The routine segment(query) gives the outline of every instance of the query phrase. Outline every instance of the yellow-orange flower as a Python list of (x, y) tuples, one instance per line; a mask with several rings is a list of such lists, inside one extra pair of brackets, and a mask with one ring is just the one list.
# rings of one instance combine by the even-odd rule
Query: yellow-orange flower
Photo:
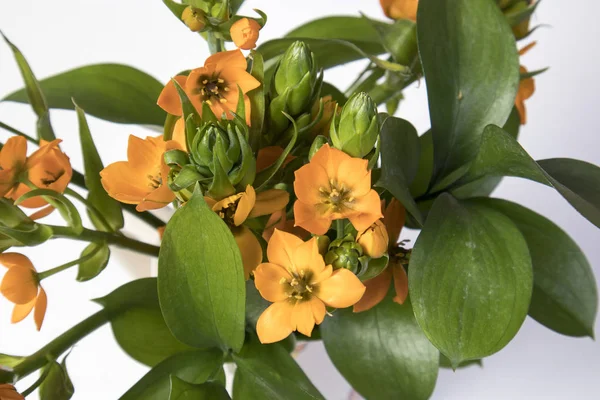
[(358, 231), (362, 231), (366, 229), (382, 217), (379, 194), (371, 188), (371, 172), (367, 168), (368, 161), (360, 158), (353, 158), (345, 153), (326, 144), (313, 156), (310, 162), (299, 169), (295, 173), (294, 189), (298, 199), (294, 205), (295, 226), (299, 226), (314, 234), (323, 235), (327, 232), (333, 220), (348, 218)]
[(389, 18), (396, 20), (399, 19), (408, 19), (416, 22), (418, 5), (418, 0), (380, 0), (380, 3), (385, 15)]
[(323, 112), (321, 118), (315, 125), (311, 130), (311, 135), (313, 138), (319, 135), (329, 137), (330, 128), (332, 119), (337, 108), (337, 115), (341, 113), (341, 108), (337, 107), (337, 102), (333, 100), (332, 95), (327, 95), (318, 101), (314, 103), (311, 112), (311, 118), (314, 122), (318, 115), (321, 101), (323, 104)]
[(245, 278), (248, 279), (256, 267), (262, 262), (263, 256), (262, 248), (257, 238), (251, 230), (242, 224), (249, 218), (252, 218), (270, 214), (285, 207), (289, 200), (289, 194), (283, 190), (273, 189), (264, 191), (257, 194), (252, 186), (248, 185), (245, 191), (228, 197), (219, 201), (205, 196), (205, 200), (211, 209), (221, 217), (230, 228), (237, 243), (241, 253), (244, 269)]
[(253, 19), (241, 18), (232, 25), (230, 29), (230, 33), (232, 40), (237, 47), (241, 49), (248, 50), (253, 49), (256, 45), (261, 27), (259, 23)]
[[(31, 183), (40, 188), (51, 189), (57, 192), (63, 192), (72, 178), (72, 170), (69, 159), (58, 147), (60, 140), (55, 140), (51, 142), (41, 141), (40, 148), (27, 157), (27, 143), (25, 138), (18, 136), (9, 138), (0, 152), (0, 196), (16, 199), (32, 189), (19, 181), (20, 176), (24, 174)], [(25, 200), (20, 205), (30, 208), (36, 208), (44, 206), (48, 203), (40, 197)]]
[[(202, 115), (202, 104), (207, 103), (218, 118), (224, 115), (228, 119), (232, 119), (237, 107), (239, 97), (238, 86), (244, 95), (246, 123), (250, 124), (250, 102), (246, 93), (258, 87), (261, 83), (247, 72), (247, 62), (240, 50), (215, 53), (207, 59), (204, 66), (192, 70), (187, 77), (181, 75), (173, 77), (184, 90), (199, 114)], [(158, 105), (168, 113), (178, 116), (182, 116), (182, 108), (181, 101), (174, 83), (169, 81), (158, 98)]]
[(45, 316), (47, 305), (47, 297), (45, 291), (39, 284), (36, 270), (28, 257), (18, 253), (4, 253), (0, 255), (0, 263), (8, 269), (4, 276), (0, 285), (0, 291), (5, 298), (15, 304), (12, 315), (11, 322), (16, 323), (21, 321), (26, 317), (34, 310), (34, 321), (38, 331), (40, 330)]
[(167, 183), (169, 168), (164, 161), (163, 155), (167, 150), (180, 148), (176, 141), (165, 142), (161, 136), (143, 139), (130, 135), (128, 145), (127, 161), (121, 161), (110, 164), (100, 172), (102, 185), (108, 194), (115, 199), (126, 204), (137, 204), (136, 209), (140, 212), (164, 207), (175, 199), (175, 195), (169, 188)]
[(3, 400), (25, 400), (25, 399), (22, 395), (17, 392), (15, 387), (11, 384), (0, 384), (0, 399)]
[(400, 236), (401, 230), (405, 222), (405, 209), (398, 200), (393, 199), (385, 210), (383, 219), (389, 240), (389, 245), (388, 250), (390, 254), (390, 260), (388, 265), (384, 271), (375, 278), (365, 281), (366, 290), (362, 298), (354, 306), (353, 311), (358, 312), (365, 311), (375, 306), (385, 298), (389, 290), (391, 283), (393, 279), (396, 295), (392, 300), (399, 304), (403, 304), (408, 294), (408, 280), (406, 272), (403, 265), (407, 260), (403, 257), (405, 253), (397, 251), (396, 247)]
[(361, 246), (366, 255), (372, 258), (380, 258), (387, 251), (389, 243), (389, 239), (385, 224), (380, 220), (378, 220), (364, 231), (358, 233), (356, 240)]
[[(515, 101), (515, 105), (519, 113), (521, 124), (525, 125), (527, 121), (527, 116), (525, 102), (528, 99), (534, 94), (535, 90), (535, 82), (533, 77), (528, 77), (530, 78), (520, 79), (518, 90)], [(536, 42), (532, 42), (523, 48), (519, 51), (519, 55), (521, 56), (525, 55), (528, 51), (536, 45)], [(526, 74), (528, 71), (524, 66), (520, 66), (520, 74)]]
[(267, 253), (269, 262), (260, 264), (255, 271), (255, 284), (262, 297), (273, 303), (259, 317), (256, 328), (261, 343), (273, 343), (283, 339), (296, 330), (307, 336), (311, 336), (314, 325), (322, 322), (326, 313), (326, 306), (338, 308), (350, 307), (358, 301), (365, 291), (365, 287), (353, 273), (346, 269), (333, 270), (331, 265), (326, 265), (319, 251), (317, 239), (313, 238), (306, 242), (291, 234), (276, 230), (268, 244)]

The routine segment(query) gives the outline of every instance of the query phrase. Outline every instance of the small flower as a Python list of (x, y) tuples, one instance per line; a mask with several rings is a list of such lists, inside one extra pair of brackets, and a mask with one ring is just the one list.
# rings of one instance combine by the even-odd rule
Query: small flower
[(366, 229), (382, 216), (380, 206), (380, 198), (376, 191), (371, 188), (371, 172), (367, 168), (368, 161), (358, 158), (353, 158), (341, 151), (324, 144), (317, 152), (308, 163), (295, 172), (294, 190), (298, 199), (294, 205), (294, 213), (296, 224), (314, 234), (323, 235), (328, 231), (333, 220), (348, 218), (358, 231), (362, 231)]
[(273, 343), (283, 339), (296, 330), (307, 336), (311, 336), (314, 325), (322, 322), (326, 313), (326, 306), (341, 308), (349, 307), (357, 302), (365, 292), (365, 287), (353, 273), (345, 269), (333, 270), (331, 265), (326, 265), (319, 251), (317, 239), (313, 238), (306, 242), (291, 234), (276, 230), (268, 244), (267, 253), (269, 262), (260, 264), (255, 271), (255, 284), (262, 297), (273, 303), (259, 317), (256, 328), (261, 343)]
[[(192, 70), (187, 77), (181, 75), (173, 77), (184, 90), (199, 114), (202, 115), (202, 104), (206, 102), (217, 117), (224, 115), (228, 119), (233, 119), (233, 114), (236, 110), (239, 98), (238, 87), (243, 92), (246, 112), (246, 122), (250, 124), (250, 102), (246, 93), (258, 87), (261, 83), (247, 72), (247, 61), (239, 49), (237, 50), (221, 52), (214, 54), (207, 59), (204, 66)], [(165, 87), (158, 98), (158, 105), (171, 115), (182, 116), (182, 108), (181, 101), (174, 83), (170, 81)]]
[(378, 220), (364, 231), (358, 234), (356, 240), (361, 246), (365, 254), (372, 258), (381, 258), (388, 248), (389, 240), (387, 231), (382, 220)]
[(232, 40), (237, 47), (244, 50), (249, 50), (255, 48), (259, 35), (259, 31), (261, 27), (255, 19), (241, 18), (232, 25), (230, 29), (230, 33)]
[(394, 20), (401, 19), (408, 19), (416, 22), (418, 5), (418, 0), (380, 0), (380, 3), (385, 15), (389, 18)]
[[(526, 110), (525, 101), (534, 95), (535, 89), (535, 82), (533, 77), (528, 77), (530, 78), (520, 79), (519, 85), (515, 101), (515, 105), (518, 111), (520, 118), (521, 124), (525, 125), (527, 121), (527, 115)], [(525, 55), (528, 51), (536, 45), (536, 42), (532, 42), (519, 51), (519, 55), (521, 56)], [(526, 74), (527, 70), (524, 66), (520, 66), (520, 74)]]
[(0, 384), (0, 399), (5, 400), (25, 400), (25, 399), (22, 395), (18, 393), (15, 387), (11, 384)]
[(0, 255), (0, 263), (8, 269), (2, 280), (0, 287), (0, 291), (5, 298), (15, 304), (12, 315), (11, 322), (16, 323), (20, 322), (31, 313), (34, 308), (34, 321), (38, 331), (40, 330), (45, 316), (47, 305), (47, 297), (44, 289), (40, 286), (36, 270), (28, 257), (18, 253), (4, 253)]
[(248, 185), (245, 191), (228, 197), (219, 201), (205, 196), (205, 200), (211, 209), (220, 216), (230, 228), (241, 252), (244, 269), (245, 278), (248, 279), (256, 267), (262, 262), (263, 256), (262, 248), (257, 238), (251, 230), (242, 224), (249, 218), (252, 218), (270, 214), (285, 207), (289, 200), (289, 194), (283, 190), (273, 189), (264, 191), (257, 194), (252, 186)]
[(390, 254), (390, 260), (388, 265), (384, 271), (374, 278), (364, 282), (366, 289), (365, 293), (361, 299), (353, 307), (353, 312), (362, 312), (370, 309), (382, 301), (386, 297), (393, 279), (396, 295), (392, 300), (399, 304), (403, 304), (408, 294), (408, 279), (404, 265), (409, 261), (406, 257), (407, 253), (404, 249), (396, 247), (398, 242), (402, 228), (405, 222), (405, 209), (398, 200), (393, 199), (385, 210), (383, 219), (389, 240), (389, 245), (388, 250)]
[(191, 31), (196, 32), (201, 31), (206, 25), (205, 17), (203, 12), (188, 5), (184, 10), (181, 16), (182, 21), (186, 24)]
[(165, 142), (160, 136), (143, 139), (130, 135), (128, 145), (128, 161), (121, 161), (110, 164), (100, 172), (102, 185), (109, 195), (120, 202), (137, 205), (136, 209), (140, 212), (164, 207), (175, 199), (175, 195), (169, 188), (167, 183), (169, 168), (165, 163), (163, 156), (166, 150), (180, 148), (176, 141)]

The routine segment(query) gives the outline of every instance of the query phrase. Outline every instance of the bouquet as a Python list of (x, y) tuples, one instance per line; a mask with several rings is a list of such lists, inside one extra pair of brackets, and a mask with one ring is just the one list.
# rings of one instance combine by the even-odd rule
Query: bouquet
[[(76, 267), (78, 281), (91, 281), (107, 267), (114, 246), (158, 258), (158, 276), (114, 284), (116, 290), (95, 301), (103, 308), (32, 354), (0, 354), (0, 399), (22, 399), (37, 390), (41, 399), (70, 399), (75, 391), (66, 366), (69, 350), (97, 328), (110, 323), (117, 342), (129, 356), (151, 368), (120, 399), (324, 399), (294, 360), (303, 342), (322, 341), (331, 360), (355, 391), (367, 399), (427, 399), (433, 392), (439, 368), (458, 368), (475, 363), (503, 349), (517, 333), (527, 315), (563, 336), (593, 336), (598, 297), (591, 267), (576, 243), (553, 222), (518, 204), (490, 196), (504, 176), (525, 178), (554, 188), (585, 218), (600, 228), (600, 167), (567, 157), (535, 161), (518, 142), (519, 128), (527, 122), (526, 102), (535, 92), (535, 77), (546, 70), (528, 71), (518, 57), (532, 48), (530, 18), (540, 3), (532, 0), (379, 0), (388, 21), (362, 16), (333, 16), (314, 20), (275, 40), (261, 41), (260, 33), (268, 14), (255, 8), (253, 15), (240, 15), (241, 0), (163, 0), (165, 10), (208, 46), (212, 56), (162, 83), (141, 71), (121, 64), (88, 65), (38, 81), (21, 50), (3, 34), (24, 80), (24, 89), (4, 95), (3, 100), (30, 104), (37, 117), (34, 135), (0, 122), (0, 129), (11, 134), (0, 150), (0, 262), (4, 267), (0, 294), (15, 306), (10, 320), (16, 324), (31, 316), (40, 331), (52, 293), (44, 291), (44, 279)], [(146, 137), (129, 136), (126, 159), (105, 166), (95, 144), (85, 115), (117, 123), (142, 125), (150, 129)], [(74, 169), (58, 138), (50, 120), (50, 109), (73, 109), (78, 120), (84, 170)], [(416, 82), (426, 83), (432, 129), (419, 134), (410, 122), (394, 116), (403, 99), (403, 89)], [(87, 248), (70, 262), (54, 267), (31, 264), (26, 247), (43, 245), (58, 238), (87, 242)], [(365, 68), (344, 91), (327, 82), (327, 69), (362, 59)], [(158, 247), (126, 233), (124, 212), (155, 228), (162, 241)], [(153, 211), (165, 207), (175, 210), (167, 222)], [(419, 232), (414, 244), (403, 237), (403, 229)], [(50, 214), (59, 214), (63, 224), (46, 223)], [(23, 378), (38, 374), (31, 385), (23, 386)], [(224, 374), (226, 365), (235, 366), (235, 374)]]

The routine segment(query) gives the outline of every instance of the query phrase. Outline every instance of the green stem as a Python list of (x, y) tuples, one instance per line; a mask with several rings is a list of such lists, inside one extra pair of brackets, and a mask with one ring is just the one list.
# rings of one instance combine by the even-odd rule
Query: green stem
[(66, 188), (64, 193), (80, 201), (95, 218), (102, 223), (103, 227), (106, 231), (112, 232), (113, 230), (109, 223), (105, 219), (101, 212), (82, 196), (77, 192), (69, 188)]
[(0, 123), (0, 128), (1, 128), (7, 131), (23, 137), (29, 141), (37, 144), (38, 142), (37, 140), (30, 136), (8, 125), (1, 122)]
[(217, 38), (215, 34), (212, 32), (208, 32), (207, 39), (208, 44), (210, 53), (213, 54), (220, 52), (224, 50), (224, 44), (222, 39)]
[(336, 221), (336, 231), (337, 235), (336, 238), (339, 239), (343, 238), (344, 236), (344, 230), (345, 224), (343, 219), (339, 219), (337, 220)]
[(84, 337), (109, 321), (112, 314), (109, 310), (104, 309), (89, 317), (65, 332), (61, 335), (33, 354), (25, 358), (22, 362), (15, 366), (13, 371), (18, 380), (23, 378), (46, 365), (49, 360), (55, 360)]
[(157, 257), (160, 249), (159, 247), (117, 234), (109, 232), (96, 231), (85, 228), (83, 230), (80, 234), (75, 233), (71, 228), (67, 227), (49, 225), (53, 231), (53, 237), (58, 238), (67, 238), (77, 240), (90, 242), (105, 241), (109, 244), (113, 244), (117, 246), (135, 251), (141, 253)]
[(39, 387), (43, 382), (46, 378), (49, 372), (50, 372), (50, 368), (46, 368), (40, 375), (38, 379), (28, 388), (20, 394), (25, 398)]
[(97, 246), (93, 251), (77, 259), (48, 270), (38, 273), (38, 278), (40, 281), (62, 271), (67, 269), (71, 267), (82, 263), (90, 259), (96, 255), (101, 248), (101, 246)]

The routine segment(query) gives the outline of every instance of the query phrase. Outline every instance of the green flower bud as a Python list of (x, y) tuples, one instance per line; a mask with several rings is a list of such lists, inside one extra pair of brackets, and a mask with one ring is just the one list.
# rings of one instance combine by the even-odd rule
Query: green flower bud
[(334, 117), (331, 127), (330, 134), (333, 146), (343, 151), (353, 157), (362, 158), (373, 150), (379, 136), (379, 125), (377, 117), (377, 109), (375, 104), (368, 94), (364, 93), (357, 93), (350, 98), (343, 108), (340, 116)]
[(324, 136), (318, 135), (320, 136), (315, 137), (315, 138), (310, 148), (309, 153), (309, 157), (308, 155), (309, 160), (317, 153), (322, 146), (328, 143), (328, 139)]
[(206, 25), (205, 15), (203, 11), (199, 9), (196, 9), (190, 6), (188, 6), (183, 12), (181, 18), (182, 20), (190, 30), (194, 32), (198, 32), (204, 29)]
[(349, 270), (354, 273), (359, 272), (360, 262), (359, 258), (364, 254), (362, 248), (359, 244), (355, 242), (355, 238), (349, 234), (343, 238), (334, 240), (329, 246), (329, 250), (326, 254), (324, 259), (326, 264), (331, 265), (335, 269), (344, 268)]

